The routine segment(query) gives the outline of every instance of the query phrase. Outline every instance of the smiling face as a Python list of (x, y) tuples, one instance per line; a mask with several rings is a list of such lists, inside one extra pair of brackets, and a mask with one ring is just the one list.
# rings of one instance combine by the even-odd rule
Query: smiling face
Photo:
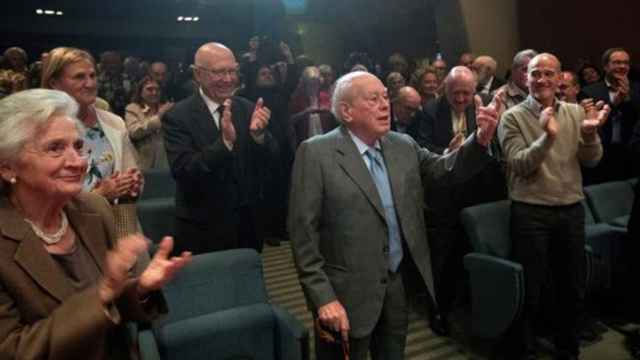
[(64, 91), (75, 99), (81, 107), (86, 107), (95, 103), (97, 93), (96, 74), (94, 66), (90, 61), (82, 60), (66, 65), (63, 69), (59, 77), (51, 80), (51, 87), (54, 89)]
[(202, 87), (205, 94), (213, 100), (220, 104), (233, 95), (238, 85), (238, 65), (233, 54), (228, 48), (215, 44), (206, 44), (199, 49), (195, 57), (195, 76), (196, 80)]
[(341, 105), (342, 118), (348, 128), (357, 136), (367, 144), (372, 145), (378, 139), (386, 134), (390, 128), (390, 108), (387, 90), (379, 79), (370, 74), (364, 74), (353, 79), (349, 91), (349, 96), (345, 99)]
[(560, 64), (556, 57), (550, 54), (540, 54), (532, 59), (529, 64), (528, 71), (528, 78), (527, 82), (530, 94), (543, 105), (548, 106), (552, 104), (555, 98), (559, 82), (560, 72)]
[(83, 141), (72, 119), (66, 116), (58, 115), (53, 115), (47, 124), (37, 131), (37, 136), (25, 145), (17, 160), (11, 164), (2, 164), (2, 175), (5, 180), (14, 176), (17, 181), (12, 187), (16, 193), (29, 194), (33, 197), (38, 196), (44, 199), (55, 199), (64, 202), (82, 191), (83, 181), (87, 168), (87, 159), (85, 155)]
[(626, 78), (629, 72), (630, 68), (630, 57), (628, 53), (624, 51), (616, 51), (611, 54), (607, 63), (604, 67), (605, 72), (610, 80), (615, 79), (619, 79)]

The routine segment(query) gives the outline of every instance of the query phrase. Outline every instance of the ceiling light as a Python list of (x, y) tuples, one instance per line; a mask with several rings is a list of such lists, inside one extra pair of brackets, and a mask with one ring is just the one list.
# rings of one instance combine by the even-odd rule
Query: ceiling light
[(193, 21), (199, 21), (199, 17), (195, 17), (194, 16)]
[(57, 10), (56, 15), (60, 16), (64, 14), (63, 13), (62, 11), (58, 11)]
[(182, 16), (178, 16), (177, 19), (177, 21), (183, 21), (184, 18)]
[(192, 17), (185, 17), (184, 20), (187, 21), (192, 21)]
[(51, 10), (45, 10), (44, 13), (48, 15), (52, 15), (55, 14), (55, 11)]
[(36, 13), (40, 15), (44, 14), (43, 13), (43, 10), (41, 9), (36, 9)]

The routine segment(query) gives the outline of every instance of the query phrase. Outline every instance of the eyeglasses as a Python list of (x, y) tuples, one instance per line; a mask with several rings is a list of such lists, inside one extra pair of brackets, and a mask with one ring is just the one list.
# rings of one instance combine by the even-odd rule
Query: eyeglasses
[(43, 147), (45, 148), (40, 150), (36, 149), (28, 150), (29, 151), (35, 152), (43, 154), (48, 157), (53, 158), (60, 158), (66, 154), (68, 149), (71, 148), (75, 155), (82, 158), (86, 158), (90, 155), (91, 151), (90, 147), (81, 139), (79, 139), (70, 144), (62, 140), (55, 140), (50, 142)]
[(225, 77), (225, 75), (230, 76), (228, 77), (234, 78), (238, 76), (239, 71), (237, 66), (233, 68), (221, 69), (210, 69), (200, 66), (196, 65), (192, 65), (192, 68), (205, 72), (209, 76), (214, 79), (221, 79)]

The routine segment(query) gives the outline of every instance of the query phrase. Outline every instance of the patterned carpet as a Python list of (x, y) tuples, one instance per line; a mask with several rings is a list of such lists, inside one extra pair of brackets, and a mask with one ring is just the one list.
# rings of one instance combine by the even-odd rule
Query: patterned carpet
[[(307, 309), (302, 291), (295, 270), (290, 246), (288, 242), (284, 242), (278, 247), (265, 246), (263, 253), (264, 275), (267, 288), (271, 301), (284, 307), (305, 324), (306, 327), (312, 331), (312, 315)], [(431, 332), (425, 320), (419, 314), (411, 313), (410, 318), (409, 331), (405, 353), (406, 359), (421, 360), (461, 360), (467, 358), (460, 346), (449, 338), (439, 337)], [(310, 346), (314, 348), (312, 340)], [(312, 348), (311, 354), (314, 359)]]

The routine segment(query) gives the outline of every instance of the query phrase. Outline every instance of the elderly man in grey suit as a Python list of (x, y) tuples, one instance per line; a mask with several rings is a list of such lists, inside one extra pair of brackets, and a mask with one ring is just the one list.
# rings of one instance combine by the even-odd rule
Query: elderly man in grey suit
[[(420, 148), (409, 136), (390, 131), (389, 99), (385, 88), (378, 78), (366, 72), (352, 72), (337, 81), (332, 102), (332, 111), (342, 125), (329, 133), (309, 139), (299, 146), (294, 165), (289, 213), (289, 228), (297, 270), (309, 307), (320, 324), (340, 334), (338, 338), (349, 345), (351, 359), (366, 359), (369, 350), (373, 359), (403, 359), (408, 323), (408, 312), (405, 281), (415, 275), (433, 293), (431, 264), (423, 216), (423, 181), (452, 182), (463, 181), (478, 172), (490, 160), (486, 148), (493, 136), (497, 123), (497, 114), (492, 108), (480, 108), (477, 119), (478, 128), (457, 151), (441, 156)], [(334, 348), (316, 336), (317, 359), (334, 359)]]

